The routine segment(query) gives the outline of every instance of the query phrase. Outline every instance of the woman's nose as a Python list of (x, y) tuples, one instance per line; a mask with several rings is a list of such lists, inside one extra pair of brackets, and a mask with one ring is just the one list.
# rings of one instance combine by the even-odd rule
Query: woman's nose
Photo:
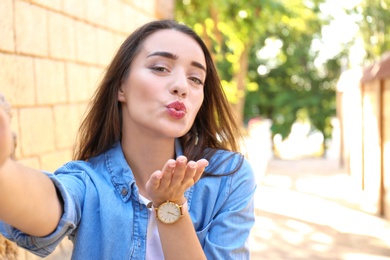
[(180, 73), (179, 72), (177, 76), (176, 74), (175, 80), (171, 88), (171, 93), (177, 95), (181, 97), (186, 97), (188, 94), (189, 88), (187, 76)]

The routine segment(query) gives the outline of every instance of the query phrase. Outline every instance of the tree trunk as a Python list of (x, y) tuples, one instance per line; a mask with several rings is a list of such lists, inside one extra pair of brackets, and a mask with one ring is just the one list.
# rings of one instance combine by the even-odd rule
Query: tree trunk
[(237, 93), (238, 101), (236, 104), (232, 104), (233, 111), (239, 126), (243, 126), (244, 122), (244, 107), (245, 103), (246, 85), (245, 83), (246, 77), (248, 70), (248, 51), (249, 49), (247, 45), (246, 47), (241, 54), (239, 61), (239, 69), (234, 76), (235, 80), (237, 84)]

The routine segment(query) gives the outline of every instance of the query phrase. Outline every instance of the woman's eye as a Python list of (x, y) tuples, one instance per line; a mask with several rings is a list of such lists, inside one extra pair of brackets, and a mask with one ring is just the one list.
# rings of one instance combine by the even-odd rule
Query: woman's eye
[(159, 66), (155, 66), (151, 68), (152, 70), (160, 72), (166, 72), (169, 70), (164, 67)]
[(191, 77), (190, 80), (191, 80), (197, 84), (202, 85), (203, 85), (203, 83), (200, 79), (195, 77)]

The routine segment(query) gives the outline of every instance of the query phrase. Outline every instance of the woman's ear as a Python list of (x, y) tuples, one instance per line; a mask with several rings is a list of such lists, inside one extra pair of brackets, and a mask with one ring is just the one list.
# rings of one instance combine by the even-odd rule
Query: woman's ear
[(123, 102), (125, 102), (125, 93), (122, 87), (120, 89), (119, 87), (118, 94), (118, 101)]

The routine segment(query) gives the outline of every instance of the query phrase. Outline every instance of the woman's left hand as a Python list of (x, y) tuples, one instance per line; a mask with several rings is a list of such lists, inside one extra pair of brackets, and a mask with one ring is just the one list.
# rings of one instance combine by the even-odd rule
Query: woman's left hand
[(152, 200), (155, 207), (157, 207), (168, 200), (178, 204), (183, 204), (185, 201), (184, 192), (198, 181), (208, 164), (208, 162), (205, 158), (197, 161), (188, 161), (185, 156), (180, 156), (175, 160), (171, 159), (167, 161), (162, 170), (154, 172), (146, 184), (146, 191)]

